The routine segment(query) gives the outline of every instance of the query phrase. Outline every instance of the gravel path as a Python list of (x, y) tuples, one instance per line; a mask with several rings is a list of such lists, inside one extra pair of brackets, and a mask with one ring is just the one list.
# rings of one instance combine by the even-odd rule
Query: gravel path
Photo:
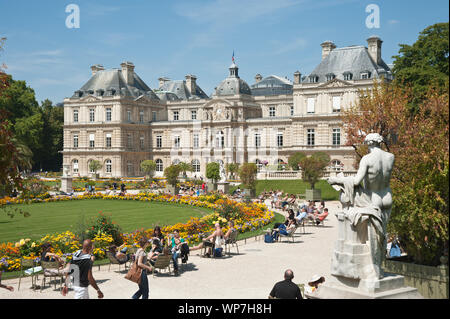
[[(325, 221), (325, 226), (306, 226), (304, 235), (302, 228), (298, 228), (294, 244), (288, 239), (283, 238), (282, 242), (268, 244), (263, 242), (262, 237), (239, 242), (239, 255), (236, 254), (236, 249), (232, 248), (232, 255), (219, 259), (200, 258), (199, 251), (195, 251), (190, 255), (188, 264), (181, 266), (179, 277), (170, 276), (163, 272), (155, 276), (149, 275), (150, 299), (222, 299), (235, 298), (266, 299), (274, 284), (283, 279), (284, 271), (289, 268), (294, 271), (294, 283), (307, 283), (313, 274), (319, 274), (329, 278), (332, 252), (337, 235), (337, 221), (334, 214), (341, 205), (338, 201), (325, 203), (331, 213)], [(111, 265), (111, 271), (108, 271), (109, 264), (99, 267), (93, 267), (93, 275), (104, 294), (104, 299), (117, 298), (130, 298), (138, 288), (136, 284), (123, 278), (125, 272), (118, 273), (118, 265)], [(18, 279), (5, 280), (1, 283), (15, 287), (13, 293), (5, 289), (0, 289), (0, 299), (22, 298), (45, 299), (73, 298), (73, 291), (70, 289), (68, 296), (64, 297), (53, 287), (46, 286), (43, 292), (30, 290), (31, 278), (27, 277), (21, 281), (21, 289), (17, 291)], [(96, 298), (96, 291), (90, 286), (90, 298)], [(216, 289), (218, 282), (221, 289)], [(38, 284), (43, 277), (40, 275)]]

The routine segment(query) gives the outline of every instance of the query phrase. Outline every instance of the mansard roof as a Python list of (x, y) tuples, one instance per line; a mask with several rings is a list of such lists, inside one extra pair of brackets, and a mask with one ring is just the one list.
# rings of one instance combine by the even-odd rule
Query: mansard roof
[[(165, 82), (159, 89), (160, 92), (168, 92), (176, 95), (178, 99), (182, 100), (195, 99), (205, 99), (209, 98), (207, 94), (196, 84), (195, 87), (195, 94), (191, 94), (188, 89), (186, 85), (186, 80), (170, 80)], [(168, 99), (173, 100), (173, 97)]]
[(98, 71), (78, 90), (74, 94), (71, 98), (81, 98), (88, 95), (103, 96), (129, 96), (135, 98), (141, 96), (145, 96), (150, 99), (159, 100), (157, 96), (134, 71), (132, 74), (133, 78), (133, 85), (128, 85), (120, 69), (111, 69), (109, 70), (102, 70)]
[(363, 72), (369, 72), (372, 74), (370, 78), (377, 78), (383, 73), (390, 72), (390, 69), (382, 59), (379, 65), (376, 64), (370, 56), (367, 48), (363, 46), (347, 46), (349, 47), (337, 48), (332, 50), (310, 74), (305, 80), (308, 82), (308, 77), (315, 75), (319, 77), (317, 82), (327, 82), (327, 74), (334, 74), (337, 79), (344, 80), (344, 73), (352, 73), (354, 79), (360, 79), (360, 74)]
[(293, 83), (289, 79), (285, 78), (275, 75), (269, 75), (258, 82), (251, 85), (252, 95), (257, 96), (269, 96), (285, 94), (287, 95), (292, 94)]

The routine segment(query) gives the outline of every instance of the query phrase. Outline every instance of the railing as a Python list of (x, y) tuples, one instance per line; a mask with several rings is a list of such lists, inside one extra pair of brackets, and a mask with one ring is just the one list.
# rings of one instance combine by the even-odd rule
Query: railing
[[(265, 180), (287, 179), (285, 180), (292, 179), (301, 179), (302, 177), (302, 172), (300, 171), (269, 171), (271, 170), (265, 171), (263, 170), (257, 173), (257, 179), (262, 180), (267, 179)], [(323, 174), (322, 179), (325, 179), (329, 177), (337, 176), (340, 172), (336, 171), (327, 171)], [(351, 176), (355, 176), (356, 175), (356, 171), (344, 171), (341, 173), (343, 173), (345, 177)]]

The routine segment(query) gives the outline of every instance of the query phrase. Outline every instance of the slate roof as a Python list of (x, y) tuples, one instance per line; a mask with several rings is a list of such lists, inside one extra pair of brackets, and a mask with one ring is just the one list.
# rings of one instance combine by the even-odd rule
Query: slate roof
[(174, 80), (170, 81), (166, 81), (159, 89), (161, 91), (166, 92), (170, 92), (176, 95), (180, 100), (197, 99), (204, 99), (208, 98), (208, 96), (196, 83), (196, 87), (195, 94), (191, 94), (188, 89), (186, 85), (186, 81), (184, 80)]
[(370, 78), (378, 77), (385, 72), (389, 73), (390, 69), (385, 62), (381, 60), (380, 64), (378, 65), (374, 62), (369, 53), (367, 48), (363, 46), (347, 46), (349, 47), (337, 48), (331, 51), (328, 56), (324, 58), (321, 62), (309, 75), (305, 80), (305, 81), (309, 82), (309, 77), (314, 75), (319, 77), (317, 82), (327, 82), (327, 74), (334, 74), (337, 79), (344, 80), (344, 73), (349, 72), (353, 75), (353, 80), (361, 79), (361, 73), (364, 72), (369, 71), (371, 74)]
[(133, 72), (133, 77), (134, 81), (133, 85), (128, 85), (125, 80), (120, 69), (111, 69), (109, 70), (102, 70), (98, 71), (78, 90), (74, 94), (71, 98), (81, 98), (88, 95), (103, 96), (129, 96), (135, 98), (141, 96), (145, 96), (151, 99), (159, 100), (158, 96), (153, 92), (137, 74)]
[(218, 96), (222, 96), (240, 94), (245, 94), (252, 95), (252, 92), (248, 84), (238, 76), (238, 69), (237, 65), (233, 62), (229, 68), (230, 72), (230, 75), (222, 81), (216, 89), (215, 94)]
[(251, 85), (251, 89), (252, 95), (257, 96), (269, 96), (285, 94), (288, 95), (292, 94), (293, 83), (289, 80), (285, 78), (275, 75), (269, 75), (258, 82)]

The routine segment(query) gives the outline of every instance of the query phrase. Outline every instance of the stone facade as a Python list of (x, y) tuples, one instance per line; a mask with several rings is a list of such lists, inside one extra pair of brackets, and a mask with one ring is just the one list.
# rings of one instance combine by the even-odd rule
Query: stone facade
[[(263, 78), (258, 73), (255, 85), (249, 86), (239, 77), (237, 65), (233, 63), (229, 68), (229, 76), (222, 81), (211, 96), (207, 96), (197, 84), (195, 75), (186, 75), (186, 80), (172, 81), (163, 77), (159, 78), (159, 88), (152, 90), (138, 77), (131, 62), (123, 62), (120, 69), (105, 70), (101, 65), (92, 66), (92, 78), (71, 97), (64, 100), (64, 136), (63, 165), (69, 165), (73, 176), (90, 176), (88, 165), (90, 160), (99, 160), (104, 166), (99, 172), (101, 177), (141, 176), (140, 161), (151, 159), (157, 162), (156, 176), (162, 176), (164, 168), (177, 161), (191, 162), (195, 167), (190, 176), (205, 176), (206, 164), (211, 161), (236, 162), (267, 162), (271, 165), (287, 161), (290, 154), (297, 151), (303, 151), (309, 154), (318, 151), (325, 151), (331, 156), (330, 171), (342, 171), (349, 173), (354, 171), (354, 153), (351, 147), (345, 146), (345, 136), (339, 116), (340, 112), (357, 101), (360, 90), (371, 89), (374, 79), (380, 80), (382, 73), (388, 79), (391, 71), (382, 61), (380, 52), (371, 52), (365, 47), (361, 46), (336, 49), (334, 45), (322, 45), (322, 61), (309, 76), (302, 77), (299, 71), (294, 73), (294, 82), (275, 76)], [(381, 49), (381, 40), (372, 36), (368, 42), (377, 40), (379, 45), (372, 50)], [(361, 66), (355, 71), (355, 58)], [(371, 58), (380, 56), (378, 63)], [(350, 66), (346, 60), (354, 60)], [(331, 75), (329, 69), (337, 70)]]

